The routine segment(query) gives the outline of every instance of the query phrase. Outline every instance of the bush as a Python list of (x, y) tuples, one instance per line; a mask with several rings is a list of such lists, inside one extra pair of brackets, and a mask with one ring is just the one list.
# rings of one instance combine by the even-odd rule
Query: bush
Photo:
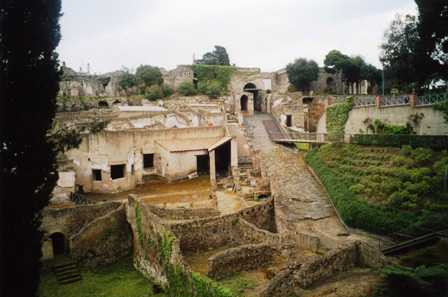
[[(306, 160), (320, 178), (345, 223), (352, 227), (359, 228), (375, 233), (383, 234), (387, 234), (391, 232), (398, 232), (411, 225), (415, 218), (410, 212), (396, 210), (369, 204), (361, 199), (356, 195), (335, 175), (331, 171), (319, 157), (317, 150), (312, 150), (306, 156)], [(355, 190), (361, 190), (358, 186)]]
[(164, 85), (163, 83), (162, 88), (163, 97), (167, 97), (171, 96), (174, 92), (173, 88), (172, 88), (169, 86), (165, 84)]
[(328, 139), (336, 141), (342, 141), (344, 136), (344, 128), (349, 116), (349, 112), (351, 111), (353, 104), (351, 100), (347, 100), (346, 102), (337, 103), (333, 105), (328, 107), (326, 113), (327, 114), (326, 118), (326, 122), (328, 133)]
[(144, 97), (147, 99), (152, 101), (163, 98), (164, 96), (162, 88), (158, 85), (153, 85), (147, 88), (146, 88)]
[[(406, 145), (410, 146), (414, 148), (418, 147), (429, 148), (433, 149), (440, 150), (448, 148), (448, 136), (442, 135), (398, 135), (376, 134), (356, 134), (351, 137), (351, 143), (356, 144), (362, 145), (383, 146), (401, 147)], [(327, 122), (328, 120), (328, 114), (327, 116)]]
[(421, 266), (415, 268), (411, 268), (399, 266), (388, 266), (383, 269), (383, 274), (385, 278), (386, 286), (390, 290), (391, 296), (414, 296), (418, 297), (431, 296), (444, 296), (448, 283), (448, 265), (440, 264), (429, 267)]
[(177, 90), (181, 95), (188, 96), (192, 96), (197, 94), (197, 91), (194, 86), (192, 82), (186, 81), (185, 81), (181, 83), (177, 89)]
[(220, 96), (223, 93), (220, 84), (216, 81), (211, 81), (209, 82), (205, 82), (199, 83), (198, 89), (199, 93), (204, 94), (210, 97), (211, 98), (216, 98)]

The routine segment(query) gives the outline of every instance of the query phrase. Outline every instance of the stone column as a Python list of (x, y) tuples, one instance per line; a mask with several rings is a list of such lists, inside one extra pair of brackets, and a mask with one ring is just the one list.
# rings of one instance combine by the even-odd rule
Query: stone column
[(415, 93), (413, 93), (409, 96), (410, 102), (410, 106), (413, 108), (415, 108), (417, 103), (416, 100), (417, 102), (417, 98)]
[(231, 173), (233, 178), (234, 186), (234, 190), (239, 190), (240, 188), (239, 176), (238, 165), (238, 158), (237, 139), (232, 137), (231, 142)]
[(216, 186), (216, 172), (215, 155), (215, 150), (213, 150), (209, 152), (209, 165), (210, 175), (210, 179), (212, 186)]

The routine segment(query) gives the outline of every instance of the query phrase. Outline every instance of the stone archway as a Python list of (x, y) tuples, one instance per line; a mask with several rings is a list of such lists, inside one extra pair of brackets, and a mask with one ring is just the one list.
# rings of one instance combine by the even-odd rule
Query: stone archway
[(67, 253), (67, 249), (66, 238), (64, 234), (59, 232), (56, 232), (52, 234), (51, 233), (50, 237), (52, 244), (53, 252), (53, 256), (55, 257), (59, 255), (63, 255)]
[(248, 84), (247, 82), (243, 88), (244, 93), (245, 92), (248, 92), (253, 94), (254, 106), (254, 110), (260, 112), (262, 111), (262, 99), (259, 93), (260, 93), (260, 90), (254, 83), (250, 82)]
[(240, 101), (241, 111), (246, 112), (244, 111), (248, 111), (248, 96), (246, 95), (242, 95), (240, 99)]
[(109, 103), (108, 105), (107, 101), (101, 100), (103, 101), (99, 101), (98, 103), (98, 107), (101, 108), (107, 108), (109, 107)]

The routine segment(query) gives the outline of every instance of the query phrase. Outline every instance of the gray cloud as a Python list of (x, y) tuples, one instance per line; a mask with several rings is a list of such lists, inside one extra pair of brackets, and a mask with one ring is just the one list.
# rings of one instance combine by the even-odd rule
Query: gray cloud
[(416, 13), (415, 3), (411, 0), (384, 0), (372, 1), (350, 0), (183, 0), (132, 0), (128, 1), (96, 0), (64, 0), (63, 5), (64, 15), (61, 19), (62, 39), (58, 49), (62, 60), (75, 69), (90, 63), (92, 71), (100, 73), (119, 69), (123, 66), (134, 68), (140, 64), (150, 64), (170, 69), (179, 64), (187, 64), (192, 62), (193, 52), (197, 58), (217, 44), (226, 46), (232, 62), (240, 66), (255, 66), (267, 71), (278, 69), (298, 57), (312, 58), (322, 65), (325, 54), (332, 49), (339, 49), (348, 54), (361, 54), (368, 62), (378, 65), (379, 46), (384, 32), (396, 13)]

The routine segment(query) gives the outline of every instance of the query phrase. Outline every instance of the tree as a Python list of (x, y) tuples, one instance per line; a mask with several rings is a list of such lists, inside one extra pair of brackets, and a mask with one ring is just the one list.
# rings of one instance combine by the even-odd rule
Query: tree
[(417, 29), (419, 37), (417, 44), (418, 59), (416, 67), (420, 74), (419, 81), (421, 85), (431, 79), (435, 79), (440, 78), (448, 82), (448, 4), (446, 0), (416, 0), (419, 12), (418, 24)]
[(143, 85), (144, 85), (144, 87), (150, 86), (155, 84), (160, 85), (163, 83), (163, 80), (161, 72), (159, 68), (148, 65), (140, 65), (137, 69), (135, 74), (136, 78), (138, 84)]
[(295, 88), (300, 91), (309, 91), (311, 82), (317, 80), (319, 71), (318, 65), (315, 61), (302, 58), (298, 58), (294, 62), (287, 65), (286, 70), (288, 75), (288, 79)]
[(419, 79), (419, 74), (416, 68), (417, 62), (420, 58), (416, 51), (416, 46), (419, 41), (419, 37), (417, 27), (417, 20), (415, 16), (409, 15), (404, 16), (397, 15), (386, 32), (384, 38), (383, 44), (381, 45), (382, 51), (380, 58), (384, 68), (386, 78), (391, 87), (402, 89), (409, 91), (415, 86), (415, 84)]
[(208, 52), (204, 54), (202, 59), (197, 60), (194, 62), (198, 64), (215, 65), (230, 65), (230, 62), (229, 57), (225, 48), (221, 46), (217, 45), (215, 45), (215, 50), (212, 52)]
[(54, 51), (60, 40), (59, 20), (62, 3), (58, 0), (51, 1), (41, 0), (30, 1), (26, 0), (4, 0), (0, 9), (0, 25), (2, 29), (0, 37), (0, 56), (1, 74), (0, 81), (3, 86), (0, 98), (1, 125), (0, 142), (1, 179), (2, 185), (1, 201), (2, 239), (2, 290), (0, 296), (35, 296), (39, 280), (41, 250), (40, 211), (47, 205), (57, 179), (55, 156), (57, 151), (47, 137), (47, 133), (51, 126), (55, 114), (57, 93), (60, 76), (58, 56)]
[(127, 70), (126, 70), (120, 75), (118, 83), (121, 89), (126, 90), (133, 87), (137, 85), (137, 80), (134, 74), (131, 73)]

